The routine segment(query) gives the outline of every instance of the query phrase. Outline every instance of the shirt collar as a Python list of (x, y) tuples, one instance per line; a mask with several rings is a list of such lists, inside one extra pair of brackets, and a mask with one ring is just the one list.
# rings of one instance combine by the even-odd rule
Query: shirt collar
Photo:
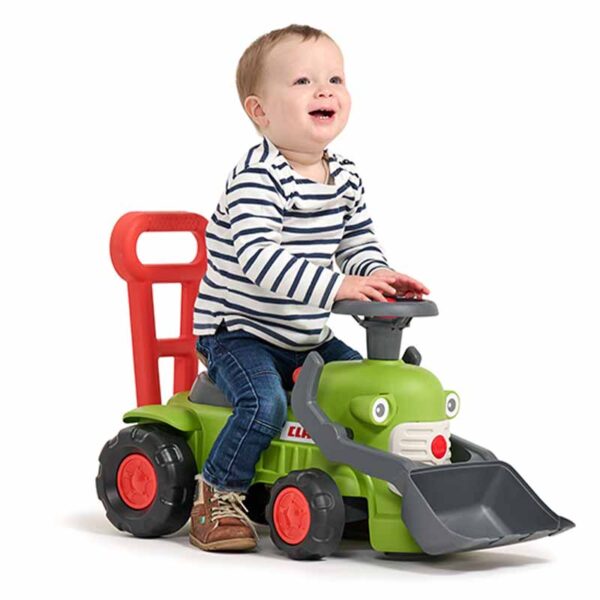
[[(278, 159), (277, 163), (281, 164), (282, 162), (286, 162), (291, 170), (291, 166), (283, 154), (279, 150), (276, 146), (267, 136), (263, 135), (263, 139), (262, 143), (264, 148), (267, 150), (269, 158)], [(330, 156), (329, 149), (326, 147), (323, 151), (323, 156), (326, 160), (331, 161), (332, 157)]]
[(268, 137), (263, 135), (262, 147), (268, 162), (272, 167), (286, 196), (290, 202), (290, 206), (294, 205), (299, 208), (310, 209), (326, 208), (339, 204), (341, 196), (348, 194), (351, 189), (349, 181), (350, 173), (347, 168), (342, 165), (335, 154), (329, 152), (329, 148), (324, 148), (324, 157), (328, 161), (330, 173), (334, 180), (334, 184), (328, 184), (317, 182), (310, 182), (304, 177), (293, 169), (285, 157)]

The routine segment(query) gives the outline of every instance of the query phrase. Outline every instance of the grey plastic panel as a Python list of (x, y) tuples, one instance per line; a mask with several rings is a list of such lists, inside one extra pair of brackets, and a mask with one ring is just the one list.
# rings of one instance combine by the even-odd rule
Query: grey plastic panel
[(427, 300), (414, 300), (397, 298), (395, 302), (364, 301), (352, 300), (344, 300), (333, 303), (332, 312), (340, 314), (371, 316), (406, 317), (410, 318), (417, 317), (435, 316), (439, 314), (437, 306), (433, 301)]
[(543, 502), (511, 466), (501, 461), (482, 461), (454, 464), (446, 466), (414, 470), (409, 475), (410, 482), (407, 486), (403, 501), (402, 518), (415, 539), (426, 553), (434, 555), (507, 545), (530, 540), (558, 533), (574, 526), (572, 522), (557, 515)]
[(189, 400), (195, 403), (232, 408), (231, 404), (225, 395), (214, 383), (208, 376), (207, 372), (201, 372), (196, 379), (189, 394)]
[(450, 439), (453, 457), (456, 455), (463, 457), (459, 462), (474, 461), (493, 461), (497, 460), (496, 456), (489, 450), (451, 433)]

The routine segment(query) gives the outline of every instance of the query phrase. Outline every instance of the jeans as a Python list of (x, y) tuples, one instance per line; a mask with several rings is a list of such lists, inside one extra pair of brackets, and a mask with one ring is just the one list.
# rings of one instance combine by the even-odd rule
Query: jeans
[[(293, 386), (291, 375), (296, 368), (302, 365), (309, 351), (296, 352), (278, 347), (244, 330), (228, 331), (222, 322), (214, 335), (200, 336), (197, 341), (197, 349), (208, 357), (208, 375), (231, 402), (233, 411), (214, 443), (202, 471), (202, 478), (213, 486), (222, 490), (247, 491), (254, 476), (256, 464), (262, 452), (281, 431), (287, 418), (287, 399), (285, 390), (291, 390)], [(362, 360), (362, 355), (334, 337), (329, 341), (314, 348), (321, 356), (325, 362), (347, 360)]]

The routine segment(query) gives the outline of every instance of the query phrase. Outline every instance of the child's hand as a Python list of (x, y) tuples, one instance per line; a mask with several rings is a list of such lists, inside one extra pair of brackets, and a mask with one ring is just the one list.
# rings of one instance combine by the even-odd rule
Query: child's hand
[[(415, 298), (421, 300), (423, 294), (429, 294), (430, 290), (425, 285), (414, 279), (406, 275), (387, 269), (381, 269), (374, 272), (371, 276), (376, 278), (379, 277), (394, 286), (395, 290), (394, 295), (398, 295), (405, 298)], [(392, 281), (389, 280), (391, 276)]]
[(334, 301), (343, 300), (355, 300), (370, 301), (373, 299), (384, 303), (386, 299), (382, 292), (395, 296), (397, 291), (391, 284), (397, 278), (388, 274), (382, 273), (378, 277), (372, 276), (352, 276), (348, 275), (344, 276), (343, 281), (335, 297)]

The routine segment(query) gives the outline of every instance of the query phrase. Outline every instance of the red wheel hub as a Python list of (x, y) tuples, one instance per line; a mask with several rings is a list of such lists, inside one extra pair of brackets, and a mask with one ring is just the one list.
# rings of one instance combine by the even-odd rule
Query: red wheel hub
[(305, 496), (298, 488), (292, 487), (286, 487), (280, 491), (275, 500), (273, 511), (273, 520), (276, 531), (283, 541), (291, 545), (300, 543), (306, 536), (310, 528), (310, 510), (308, 502)]
[(157, 490), (157, 477), (153, 466), (149, 459), (141, 454), (130, 454), (120, 464), (117, 474), (117, 487), (119, 495), (125, 504), (131, 508), (138, 510), (144, 509), (151, 505), (156, 496)]

